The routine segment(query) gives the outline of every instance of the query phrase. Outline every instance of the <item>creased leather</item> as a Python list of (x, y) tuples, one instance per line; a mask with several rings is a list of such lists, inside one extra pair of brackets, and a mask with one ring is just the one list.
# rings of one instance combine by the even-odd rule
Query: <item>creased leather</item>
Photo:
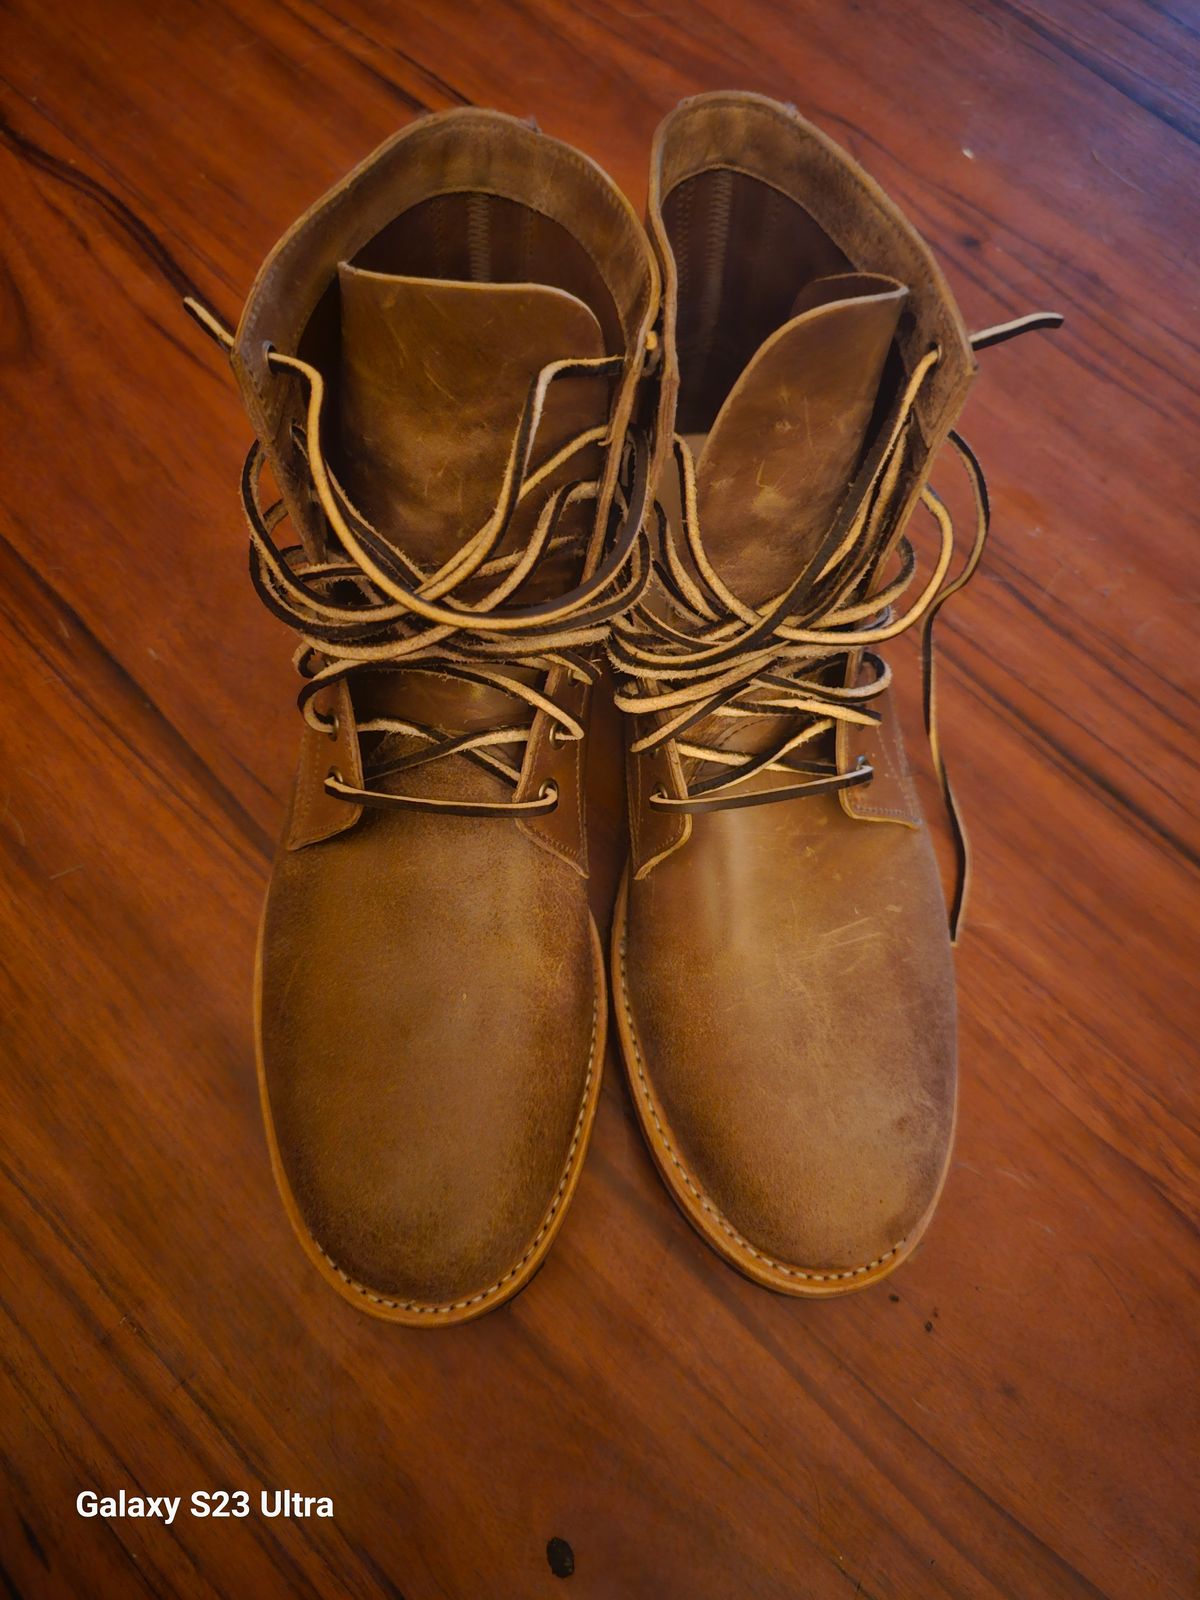
[[(434, 566), (458, 549), (465, 531), (482, 526), (495, 502), (512, 437), (533, 375), (553, 361), (605, 354), (599, 322), (592, 310), (564, 291), (537, 284), (480, 284), (423, 280), (365, 271), (345, 262), (338, 268), (341, 297), (341, 424), (347, 488), (353, 501), (377, 527), (420, 563)], [(587, 379), (553, 386), (538, 431), (536, 461), (545, 460), (582, 429), (605, 422), (608, 395), (601, 379)]]
[[(457, 679), (433, 663), (422, 671), (363, 670), (313, 702), (333, 736), (306, 725), (287, 833), (273, 868), (262, 927), (258, 986), (260, 1077), (277, 1178), (303, 1246), (330, 1283), (361, 1309), (422, 1327), (478, 1315), (515, 1293), (538, 1267), (570, 1201), (596, 1105), (607, 1002), (587, 900), (580, 742), (551, 741), (545, 711), (535, 713), (517, 794), (557, 781), (559, 806), (538, 823), (347, 804), (323, 791), (331, 767), (356, 788), (383, 738), (406, 754), (405, 733), (362, 726), (383, 717), (462, 734), (508, 724), (526, 708), (492, 684)], [(495, 502), (518, 417), (540, 366), (563, 357), (620, 355), (619, 374), (568, 381), (550, 395), (534, 445), (533, 466), (592, 424), (608, 430), (570, 464), (576, 477), (600, 479), (600, 493), (572, 508), (574, 544), (538, 562), (529, 589), (551, 600), (572, 588), (599, 559), (626, 431), (640, 399), (648, 338), (658, 307), (657, 266), (630, 206), (587, 158), (505, 116), (471, 110), (426, 118), (381, 148), (291, 228), (261, 270), (239, 326), (233, 364), (293, 525), (311, 560), (324, 559), (326, 534), (311, 491), (303, 386), (266, 355), (298, 356), (324, 378), (329, 419), (322, 435), (336, 480), (394, 549), (426, 571), (450, 559), (474, 535)], [(512, 801), (511, 780), (456, 753), (379, 779), (378, 793), (466, 803)], [(570, 676), (521, 664), (513, 669), (585, 724), (588, 688)], [(530, 504), (513, 519), (512, 538), (541, 507)]]
[(775, 1260), (813, 1272), (851, 1270), (878, 1260), (912, 1232), (937, 1192), (953, 1122), (955, 1039), (953, 974), (939, 884), (926, 830), (866, 827), (847, 818), (832, 797), (696, 817), (691, 841), (631, 888), (624, 982), (650, 1078), (680, 1154), (694, 1180), (743, 1238)]
[(841, 503), (857, 465), (906, 289), (888, 279), (864, 276), (818, 281), (838, 297), (806, 304), (764, 342), (725, 399), (697, 462), (698, 506), (707, 549), (717, 571), (737, 596), (759, 606), (781, 591), (809, 559)]
[(869, 798), (861, 801), (854, 798), (860, 791), (840, 791), (838, 798), (847, 814), (859, 820), (900, 823), (913, 827), (924, 827), (923, 816), (912, 778), (900, 728), (890, 693), (885, 693), (874, 703), (881, 720), (877, 727), (866, 727), (844, 724), (839, 728), (837, 738), (837, 758), (839, 770), (850, 771), (863, 759), (872, 767), (874, 775), (870, 784), (862, 787), (869, 792)]
[[(683, 799), (682, 769), (667, 747), (629, 759), (632, 853), (623, 921), (613, 933), (617, 1002), (634, 1100), (670, 1187), (699, 1230), (745, 1273), (788, 1293), (827, 1293), (874, 1280), (906, 1253), (925, 1225), (946, 1171), (956, 1098), (954, 985), (946, 918), (934, 853), (913, 790), (894, 713), (884, 695), (880, 727), (838, 735), (842, 771), (863, 747), (873, 751), (877, 778), (862, 789), (690, 816), (653, 811), (655, 791)], [(707, 436), (697, 470), (698, 527), (714, 568), (742, 602), (761, 606), (805, 570), (904, 374), (937, 345), (936, 376), (917, 403), (896, 519), (878, 537), (881, 568), (919, 494), (930, 456), (961, 404), (974, 367), (956, 308), (928, 251), (909, 224), (848, 156), (791, 110), (757, 96), (722, 92), (685, 102), (658, 130), (652, 163), (648, 225), (663, 264), (665, 381), (679, 383), (679, 417)], [(708, 744), (754, 750), (768, 718), (748, 717), (708, 729)], [(753, 233), (729, 222), (751, 213), (761, 221)], [(632, 739), (653, 724), (633, 717)], [(894, 825), (864, 827), (859, 813)]]
[(287, 849), (296, 850), (332, 837), (348, 827), (345, 811), (352, 810), (351, 823), (358, 821), (360, 808), (347, 806), (330, 797), (324, 789), (325, 778), (332, 769), (338, 771), (349, 781), (358, 785), (362, 780), (362, 762), (350, 693), (346, 684), (340, 684), (317, 697), (317, 705), (323, 716), (336, 718), (336, 734), (331, 739), (305, 723), (302, 730), (299, 769), (293, 792), (285, 835)]
[(350, 835), (280, 859), (273, 876), (263, 937), (262, 1042), (274, 1130), (291, 1192), (314, 1241), (344, 1273), (378, 1296), (430, 1306), (449, 1304), (486, 1290), (519, 1262), (555, 1197), (583, 1101), (597, 1005), (586, 900), (580, 879), (510, 827), (504, 842), (472, 818), (372, 814)]

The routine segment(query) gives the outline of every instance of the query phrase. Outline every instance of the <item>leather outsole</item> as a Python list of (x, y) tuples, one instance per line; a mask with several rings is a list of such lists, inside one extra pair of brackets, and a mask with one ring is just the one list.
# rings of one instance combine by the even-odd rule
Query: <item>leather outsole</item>
[(262, 1112), (274, 1179), (292, 1228), (304, 1252), (328, 1284), (358, 1310), (391, 1323), (420, 1328), (441, 1327), (468, 1322), (507, 1302), (523, 1289), (542, 1266), (566, 1214), (579, 1179), (598, 1103), (606, 1042), (607, 1006), (603, 951), (594, 920), (589, 918), (595, 992), (594, 1024), (584, 1090), (565, 1167), (545, 1215), (523, 1255), (487, 1288), (441, 1304), (396, 1299), (355, 1279), (341, 1269), (310, 1232), (292, 1192), (277, 1143), (264, 1070), (261, 1018), (263, 936), (266, 909), (265, 902), (259, 927), (254, 986), (256, 1062)]
[(676, 1141), (655, 1096), (639, 1041), (625, 981), (625, 952), (629, 873), (628, 866), (623, 876), (614, 915), (611, 951), (611, 981), (617, 1030), (631, 1094), (645, 1140), (673, 1199), (696, 1231), (722, 1257), (752, 1281), (780, 1293), (803, 1298), (827, 1298), (869, 1287), (885, 1278), (915, 1250), (932, 1220), (948, 1175), (953, 1144), (953, 1130), (933, 1200), (906, 1235), (873, 1261), (845, 1269), (811, 1268), (783, 1262), (756, 1248), (726, 1217), (692, 1177), (682, 1159)]

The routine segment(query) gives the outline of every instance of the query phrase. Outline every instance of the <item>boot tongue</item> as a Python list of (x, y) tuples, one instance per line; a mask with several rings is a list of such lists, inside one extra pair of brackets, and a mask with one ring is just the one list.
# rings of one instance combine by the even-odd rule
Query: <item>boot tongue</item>
[(709, 434), (697, 465), (698, 510), (704, 547), (716, 571), (735, 595), (758, 607), (782, 591), (801, 572), (830, 527), (860, 461), (907, 288), (895, 280), (875, 274), (846, 274), (810, 282), (796, 299), (791, 319), (762, 345), (728, 395)]
[[(437, 567), (463, 545), (489, 518), (499, 497), (512, 442), (531, 383), (543, 366), (562, 359), (604, 356), (600, 325), (588, 306), (565, 291), (534, 283), (500, 284), (419, 279), (364, 270), (344, 263), (339, 267), (341, 322), (339, 472), (351, 500), (378, 530), (423, 567)], [(560, 379), (550, 386), (534, 446), (533, 465), (545, 460), (577, 433), (605, 422), (608, 394), (603, 379), (585, 377)], [(520, 526), (530, 526), (545, 498), (522, 507)], [(586, 476), (578, 460), (567, 464), (564, 477)]]

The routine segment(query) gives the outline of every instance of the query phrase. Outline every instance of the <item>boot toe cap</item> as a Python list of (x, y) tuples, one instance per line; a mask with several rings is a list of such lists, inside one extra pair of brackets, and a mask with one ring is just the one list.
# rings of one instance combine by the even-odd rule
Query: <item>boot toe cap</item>
[[(700, 889), (691, 894), (680, 867), (670, 917), (663, 917), (653, 878), (631, 895), (617, 977), (626, 1007), (622, 1025), (634, 1092), (645, 1131), (677, 1200), (706, 1237), (748, 1274), (785, 1291), (823, 1293), (882, 1277), (916, 1243), (937, 1201), (951, 1150), (956, 1094), (954, 999), (948, 940), (932, 893), (918, 916), (896, 915), (903, 900), (862, 873), (851, 916), (834, 894), (807, 891), (804, 877), (764, 871), (751, 885), (752, 917), (704, 916)], [(703, 972), (703, 1005), (689, 975)], [(821, 881), (823, 891), (839, 880), (831, 870)]]
[(902, 1130), (844, 1130), (838, 1137), (815, 1125), (799, 1108), (774, 1107), (771, 1136), (764, 1137), (756, 1108), (743, 1104), (722, 1114), (716, 1127), (688, 1118), (676, 1142), (682, 1174), (695, 1202), (723, 1238), (725, 1250), (746, 1258), (752, 1271), (797, 1285), (846, 1284), (885, 1272), (918, 1238), (938, 1196), (948, 1141), (940, 1119), (930, 1121), (919, 1148), (905, 1142)]
[(330, 1161), (295, 1142), (283, 1171), (298, 1221), (310, 1243), (350, 1296), (366, 1302), (364, 1309), (401, 1312), (416, 1318), (449, 1319), (506, 1298), (533, 1269), (564, 1202), (572, 1169), (570, 1148), (557, 1181), (536, 1182), (499, 1140), (483, 1160), (466, 1160), (455, 1171), (422, 1180), (404, 1163), (405, 1151), (395, 1143), (372, 1152), (365, 1164), (379, 1173), (403, 1170), (403, 1182), (364, 1184), (361, 1171), (344, 1180)]
[[(329, 1077), (282, 1049), (267, 1047), (268, 1123), (281, 1190), (303, 1243), (343, 1290), (366, 1310), (448, 1321), (503, 1300), (535, 1269), (569, 1199), (595, 1097), (597, 1068), (594, 1046), (579, 1045), (579, 1059), (557, 1062), (564, 1084), (558, 1094), (530, 1097), (520, 1071), (498, 1073), (512, 1085), (509, 1095), (482, 1092), (474, 1102), (453, 1094), (429, 1097), (413, 1087), (456, 1078), (455, 1063), (411, 1035), (392, 1053), (390, 1073), (372, 1072), (376, 1087), (364, 1094), (347, 1092), (344, 1073), (334, 1093), (314, 1089)], [(393, 1092), (379, 1088), (386, 1077)]]
[[(459, 1320), (504, 1301), (537, 1269), (570, 1200), (594, 1111), (604, 1027), (603, 998), (586, 904), (572, 881), (543, 853), (513, 837), (491, 847), (490, 872), (468, 854), (475, 840), (465, 833), (464, 862), (442, 873), (436, 896), (405, 852), (378, 829), (280, 861), (273, 879), (263, 930), (260, 966), (260, 1067), (274, 1167), (291, 1220), (307, 1252), (334, 1286), (363, 1310), (415, 1323)], [(522, 934), (516, 952), (498, 935), (509, 926)]]

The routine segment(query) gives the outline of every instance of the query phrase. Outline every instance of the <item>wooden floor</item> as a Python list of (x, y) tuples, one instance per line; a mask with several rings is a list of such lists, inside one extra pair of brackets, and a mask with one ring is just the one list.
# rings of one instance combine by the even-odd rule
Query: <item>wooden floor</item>
[[(1198, 1581), (1197, 934), (1195, 777), (1197, 17), (1184, 0), (916, 0), (903, 4), (386, 3), (382, 0), (5, 0), (0, 21), (0, 441), (0, 952), (3, 1221), (0, 1560), (8, 1596), (276, 1596), (740, 1600), (744, 1597), (1192, 1597)], [(938, 1220), (918, 1256), (882, 1288), (827, 1305), (782, 1300), (744, 1282), (699, 1244), (654, 1176), (612, 1061), (587, 1169), (556, 1251), (528, 1293), (478, 1324), (429, 1336), (368, 1321), (328, 1291), (297, 1249), (271, 1182), (253, 1082), (249, 991), (256, 918), (297, 740), (288, 639), (251, 594), (234, 491), (248, 432), (227, 373), (178, 308), (189, 286), (234, 317), (260, 260), (291, 219), (348, 166), (416, 112), (471, 100), (528, 115), (597, 156), (640, 206), (655, 122), (681, 95), (716, 86), (755, 87), (796, 103), (868, 165), (936, 246), (972, 327), (1045, 306), (1067, 312), (1062, 333), (989, 353), (963, 427), (991, 473), (996, 518), (987, 567), (945, 627), (944, 732), (977, 849), (972, 921), (960, 957), (963, 1087), (957, 1156)], [(74, 1511), (80, 1489), (167, 1494), (266, 1486), (334, 1497), (333, 1521), (85, 1522)], [(603, 724), (596, 753), (597, 906), (607, 916), (621, 844), (614, 728)], [(565, 1589), (546, 1558), (552, 1537), (574, 1549)]]

